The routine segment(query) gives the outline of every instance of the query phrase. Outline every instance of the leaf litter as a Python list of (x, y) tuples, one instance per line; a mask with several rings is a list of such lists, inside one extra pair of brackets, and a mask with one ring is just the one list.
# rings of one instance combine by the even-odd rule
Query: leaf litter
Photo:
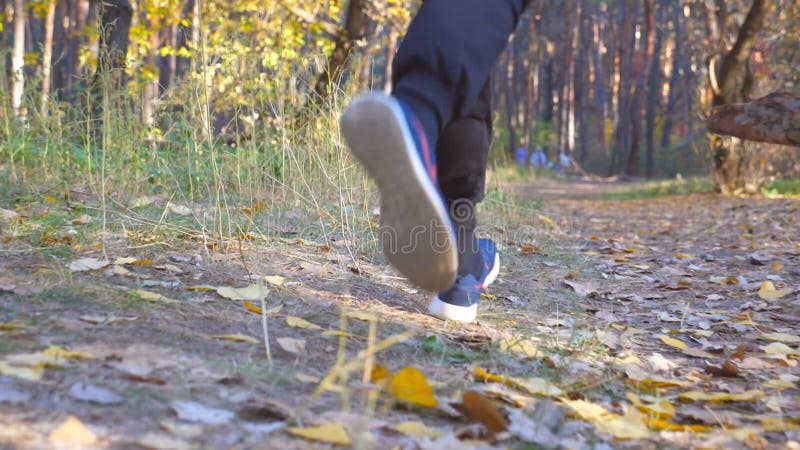
[[(491, 293), (518, 300), (510, 304), (488, 300), (482, 303), (480, 324), (456, 330), (409, 312), (406, 299), (417, 294), (401, 284), (376, 287), (351, 280), (352, 295), (333, 294), (350, 270), (286, 271), (248, 285), (232, 258), (211, 260), (232, 275), (218, 277), (188, 266), (169, 270), (166, 258), (148, 253), (107, 260), (89, 258), (77, 265), (74, 277), (94, 282), (105, 277), (151, 302), (132, 313), (90, 295), (84, 300), (93, 306), (74, 314), (63, 308), (54, 322), (85, 334), (85, 340), (41, 326), (15, 314), (19, 281), (4, 282), (1, 293), (13, 307), (1, 320), (18, 326), (0, 327), (16, 348), (0, 360), (0, 371), (11, 379), (7, 404), (26, 397), (21, 387), (51, 379), (51, 370), (67, 380), (70, 401), (95, 402), (111, 413), (135, 407), (138, 386), (160, 389), (136, 432), (129, 432), (126, 440), (147, 448), (189, 448), (243, 432), (279, 439), (308, 439), (345, 446), (357, 442), (414, 442), (422, 448), (439, 448), (480, 438), (485, 446), (507, 447), (516, 440), (544, 447), (581, 447), (589, 442), (648, 441), (667, 446), (718, 446), (735, 441), (783, 443), (800, 422), (792, 402), (798, 390), (798, 274), (795, 270), (800, 250), (768, 233), (772, 223), (795, 227), (783, 209), (776, 213), (746, 199), (699, 199), (687, 203), (657, 198), (653, 204), (634, 202), (554, 203), (546, 216), (559, 226), (546, 229), (566, 247), (583, 235), (587, 262), (580, 271), (578, 263), (553, 252), (554, 244), (536, 242), (536, 251), (508, 255), (504, 282)], [(190, 288), (180, 302), (139, 295), (134, 281), (168, 274)], [(289, 403), (297, 415), (263, 416), (234, 413), (253, 391)], [(95, 442), (113, 435), (73, 417), (51, 433), (60, 442)], [(387, 336), (414, 325), (424, 327), (444, 345), (428, 347), (420, 339), (400, 338), (373, 352), (368, 350)], [(260, 325), (261, 316), (281, 316), (283, 320), (270, 320), (268, 338), (287, 352), (276, 356), (274, 370), (266, 364)], [(218, 438), (161, 424), (177, 418), (181, 423), (221, 426)], [(338, 365), (342, 369), (315, 402), (308, 403), (325, 374)], [(289, 378), (309, 381), (275, 390), (273, 370), (288, 371)], [(746, 237), (718, 224), (756, 218)], [(336, 249), (309, 255), (310, 244), (302, 257), (323, 268)], [(188, 381), (195, 400), (177, 397), (174, 388)], [(541, 270), (535, 282), (521, 276), (534, 261)], [(362, 413), (349, 416), (317, 415), (351, 407)], [(372, 363), (366, 380), (359, 374), (374, 357), (397, 371)], [(91, 350), (89, 337), (118, 343)], [(341, 301), (356, 312), (325, 313)], [(109, 277), (115, 266), (130, 268), (126, 277)], [(758, 213), (747, 215), (730, 205), (744, 204)], [(237, 363), (219, 372), (220, 360)], [(326, 328), (337, 321), (347, 320), (347, 327)], [(365, 273), (381, 273), (381, 266), (367, 268)], [(213, 371), (203, 359), (216, 358)], [(664, 221), (664, 210), (679, 220)], [(270, 295), (265, 315), (260, 302)], [(55, 341), (64, 346), (44, 352)]]

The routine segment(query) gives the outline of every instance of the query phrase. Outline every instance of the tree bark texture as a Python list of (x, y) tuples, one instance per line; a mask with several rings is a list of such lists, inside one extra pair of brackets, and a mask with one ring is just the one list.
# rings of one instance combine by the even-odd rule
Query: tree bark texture
[(781, 145), (800, 146), (800, 96), (784, 93), (773, 93), (748, 103), (728, 104), (714, 107), (706, 121), (708, 131), (716, 134), (732, 136), (747, 140)]

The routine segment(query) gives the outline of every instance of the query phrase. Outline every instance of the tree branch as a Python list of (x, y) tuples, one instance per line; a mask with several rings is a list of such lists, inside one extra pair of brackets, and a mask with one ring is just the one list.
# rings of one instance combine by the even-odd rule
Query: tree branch
[(800, 96), (787, 93), (773, 93), (748, 103), (723, 105), (713, 108), (710, 115), (706, 120), (706, 126), (709, 132), (737, 137), (748, 140), (783, 145), (800, 146)]
[(288, 11), (296, 16), (304, 22), (311, 25), (317, 24), (321, 26), (324, 31), (334, 37), (338, 36), (340, 29), (338, 25), (334, 24), (296, 6), (286, 4), (285, 0), (278, 3)]

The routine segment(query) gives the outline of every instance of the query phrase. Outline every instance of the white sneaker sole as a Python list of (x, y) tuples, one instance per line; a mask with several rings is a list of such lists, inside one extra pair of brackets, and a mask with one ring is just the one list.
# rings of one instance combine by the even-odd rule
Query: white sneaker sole
[[(450, 320), (465, 323), (470, 323), (474, 322), (477, 316), (477, 303), (467, 307), (450, 304), (441, 300), (437, 294), (431, 302), (428, 309), (429, 314), (443, 320)], [(499, 274), (500, 267), (499, 254), (496, 254), (493, 266), (484, 283), (484, 289), (494, 282)]]
[(397, 101), (382, 93), (371, 93), (358, 98), (344, 110), (340, 123), (341, 130), (351, 151), (375, 181), (380, 192), (381, 202), (381, 221), (380, 238), (383, 251), (393, 266), (413, 283), (426, 290), (439, 291), (447, 289), (454, 284), (457, 267), (457, 254), (454, 234), (450, 224), (449, 214), (437, 190), (416, 153), (414, 141), (401, 108)]

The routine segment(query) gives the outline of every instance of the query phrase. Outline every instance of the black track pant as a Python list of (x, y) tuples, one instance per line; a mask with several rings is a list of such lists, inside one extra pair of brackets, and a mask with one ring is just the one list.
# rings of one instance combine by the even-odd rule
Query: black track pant
[[(411, 24), (394, 60), (393, 95), (410, 105), (421, 121), (431, 142), (436, 142), (439, 185), (446, 201), (450, 204), (464, 200), (474, 203), (484, 199), (485, 174), (492, 120), (489, 75), (529, 0), (425, 0)], [(474, 213), (470, 212), (462, 217), (453, 217), (462, 225), (471, 230), (475, 227)]]

